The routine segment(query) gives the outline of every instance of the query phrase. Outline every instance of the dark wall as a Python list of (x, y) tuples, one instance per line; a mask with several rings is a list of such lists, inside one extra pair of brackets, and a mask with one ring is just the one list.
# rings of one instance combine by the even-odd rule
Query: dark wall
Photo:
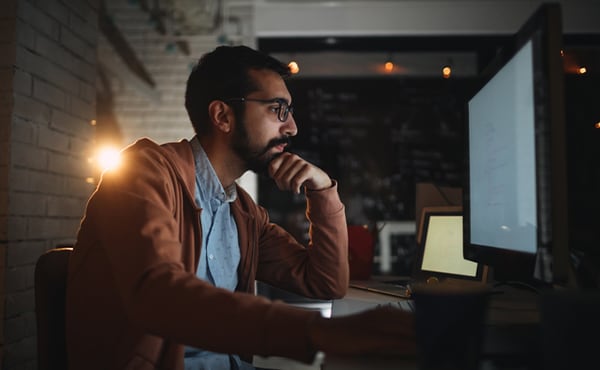
[(566, 92), (566, 104), (568, 152), (569, 219), (570, 249), (579, 257), (576, 265), (582, 285), (598, 286), (600, 282), (600, 231), (598, 227), (600, 223), (600, 166), (598, 162), (600, 158), (600, 128), (596, 128), (595, 124), (600, 122), (600, 93), (597, 88), (600, 84), (600, 77), (597, 73), (588, 75), (567, 75), (565, 80)]
[[(290, 149), (322, 168), (339, 181), (339, 190), (346, 209), (349, 223), (373, 226), (375, 222), (389, 220), (415, 220), (415, 186), (416, 182), (432, 182), (439, 185), (462, 186), (464, 151), (465, 103), (473, 80), (411, 79), (372, 79), (293, 79), (288, 82), (296, 110), (294, 114), (299, 131)], [(600, 116), (599, 80), (597, 75), (566, 75), (565, 88), (568, 144), (569, 198), (571, 249), (583, 257), (578, 268), (585, 284), (596, 285), (600, 278), (600, 233), (597, 228), (600, 223), (600, 167), (597, 161), (600, 156), (600, 129), (594, 127)], [(259, 184), (259, 202), (269, 210), (273, 221), (287, 228), (300, 240), (307, 241), (307, 227), (304, 196), (278, 191), (270, 179), (261, 178)], [(408, 242), (404, 241), (392, 247), (399, 252)]]
[[(367, 224), (387, 220), (415, 220), (415, 182), (434, 182), (441, 185), (460, 186), (462, 180), (464, 141), (463, 134), (465, 114), (464, 95), (471, 80), (432, 78), (411, 79), (407, 78), (311, 79), (304, 78), (287, 81), (295, 108), (294, 116), (299, 130), (290, 149), (325, 170), (339, 182), (339, 191), (346, 206), (348, 221), (352, 224)], [(268, 208), (274, 221), (295, 229), (298, 225), (289, 225), (304, 219), (304, 198), (276, 191), (270, 179), (261, 179), (259, 185), (259, 202)]]

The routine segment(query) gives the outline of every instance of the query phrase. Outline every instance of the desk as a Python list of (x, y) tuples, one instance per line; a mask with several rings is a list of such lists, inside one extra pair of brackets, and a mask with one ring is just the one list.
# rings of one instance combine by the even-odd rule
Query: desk
[[(383, 357), (368, 356), (344, 357), (326, 355), (323, 361), (322, 369), (325, 370), (394, 370), (403, 369), (410, 370), (417, 369), (417, 365), (415, 361), (396, 357), (391, 357), (387, 358)], [(332, 317), (341, 316), (355, 313), (373, 308), (379, 304), (393, 302), (397, 301), (399, 298), (393, 296), (381, 294), (359, 289), (349, 288), (347, 295), (343, 299), (335, 300), (332, 305)]]
[[(525, 369), (529, 367), (520, 365), (537, 356), (539, 314), (537, 308), (537, 297), (528, 292), (508, 288), (505, 294), (494, 295), (490, 302), (485, 329), (486, 334), (483, 347), (482, 362), (491, 364), (480, 368), (507, 369)], [(367, 369), (378, 370), (399, 369), (414, 370), (418, 369), (417, 361), (396, 357), (383, 358), (379, 357), (340, 357), (320, 354), (313, 364), (308, 365), (281, 358), (263, 358), (255, 357), (255, 365), (265, 368), (293, 370), (361, 370)], [(397, 301), (399, 298), (358, 289), (350, 288), (346, 296), (342, 299), (332, 301), (331, 316), (341, 316), (358, 312), (372, 308), (379, 304)], [(326, 307), (321, 303), (319, 307), (325, 317), (329, 313)], [(495, 364), (499, 359), (503, 365)]]
[[(279, 357), (269, 357), (267, 358), (255, 356), (253, 363), (255, 366), (267, 369), (306, 370), (355, 370), (375, 369), (377, 370), (398, 369), (398, 362), (404, 360), (396, 359), (390, 362), (390, 359), (357, 357), (341, 357), (329, 356), (319, 353), (313, 364), (303, 364), (292, 360)], [(392, 296), (374, 293), (358, 289), (350, 288), (347, 294), (344, 298), (333, 301), (328, 307), (322, 302), (317, 302), (316, 306), (325, 317), (336, 316), (340, 316), (355, 313), (375, 307), (378, 304), (392, 302), (398, 299)], [(310, 301), (303, 303), (292, 302), (288, 304), (299, 307), (310, 309), (314, 309)], [(416, 367), (401, 367), (408, 369), (413, 369)]]
[[(540, 319), (537, 304), (537, 296), (529, 292), (507, 287), (503, 294), (494, 294), (491, 299), (486, 317), (485, 336), (482, 351), (482, 364), (488, 363), (489, 367), (482, 365), (481, 368), (507, 369), (528, 369), (522, 364), (529, 364), (538, 358), (537, 348), (539, 341), (538, 332)], [(322, 369), (327, 370), (338, 370), (371, 369), (377, 370), (398, 369), (418, 369), (417, 364), (413, 361), (401, 358), (378, 358), (368, 357), (344, 358), (326, 355)], [(354, 313), (374, 307), (378, 304), (391, 302), (401, 299), (390, 296), (362, 290), (350, 288), (347, 295), (342, 299), (333, 302), (332, 316), (337, 316)]]

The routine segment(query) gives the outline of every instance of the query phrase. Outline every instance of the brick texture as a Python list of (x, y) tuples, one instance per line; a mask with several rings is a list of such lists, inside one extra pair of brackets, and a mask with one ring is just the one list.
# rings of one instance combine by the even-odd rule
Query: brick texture
[(6, 356), (4, 346), (5, 339), (4, 334), (5, 308), (7, 295), (5, 287), (6, 253), (8, 241), (8, 231), (11, 225), (8, 207), (9, 191), (10, 154), (11, 124), (13, 105), (13, 87), (14, 80), (13, 67), (16, 55), (15, 48), (17, 36), (16, 29), (16, 0), (8, 0), (2, 2), (2, 15), (0, 15), (0, 72), (0, 82), (2, 86), (0, 90), (0, 342), (2, 346), (0, 350), (0, 360)]
[[(201, 55), (214, 49), (219, 43), (219, 34), (186, 35), (185, 39), (189, 47), (189, 56), (176, 47), (175, 39), (169, 35), (162, 35), (153, 28), (152, 23), (148, 22), (148, 13), (142, 10), (139, 3), (116, 0), (106, 0), (106, 5), (109, 15), (143, 63), (156, 84), (151, 94), (145, 91), (142, 83), (132, 83), (133, 76), (125, 76), (116, 72), (126, 69), (123, 65), (119, 70), (114, 61), (119, 58), (103, 36), (99, 38), (98, 51), (102, 61), (112, 61), (112, 68), (106, 68), (114, 101), (114, 111), (122, 136), (121, 146), (126, 146), (141, 137), (148, 137), (160, 143), (179, 140), (183, 138), (191, 138), (194, 134), (184, 106), (184, 97), (186, 81), (193, 66)], [(251, 6), (241, 6), (234, 0), (225, 0), (223, 4), (230, 16), (242, 20), (238, 42), (250, 46), (254, 46), (255, 40), (252, 30), (253, 11)], [(239, 182), (256, 200), (256, 175), (250, 174)]]
[[(160, 34), (148, 24), (148, 13), (144, 12), (138, 5), (116, 0), (107, 0), (106, 5), (110, 16), (144, 65), (156, 83), (155, 91), (159, 97), (157, 101), (150, 99), (140, 86), (129, 83), (123, 85), (123, 76), (113, 73), (108, 73), (114, 97), (114, 112), (120, 125), (123, 136), (122, 146), (128, 145), (141, 137), (148, 137), (160, 143), (192, 137), (193, 133), (184, 105), (185, 84), (192, 64), (197, 60), (199, 56), (217, 45), (215, 36), (196, 36), (189, 38), (191, 47), (190, 55), (183, 54), (174, 45), (172, 38)], [(99, 39), (99, 48), (105, 59), (118, 59), (116, 53), (104, 38)]]
[(99, 66), (108, 78), (109, 86), (113, 101), (113, 111), (121, 138), (117, 144), (123, 147), (142, 137), (148, 137), (160, 143), (194, 136), (184, 105), (184, 94), (187, 77), (193, 65), (201, 55), (218, 45), (218, 35), (185, 36), (191, 52), (187, 55), (177, 48), (173, 34), (160, 35), (136, 1), (105, 0), (109, 15), (155, 82), (155, 88), (146, 84), (127, 68), (114, 48), (100, 32), (98, 25), (98, 15), (101, 0), (4, 0), (0, 17), (0, 317), (1, 369), (37, 369), (33, 279), (35, 263), (43, 252), (57, 245), (73, 243), (86, 202), (94, 187), (85, 179), (98, 176), (98, 170), (89, 159), (95, 154), (96, 128), (89, 123), (96, 118), (96, 89)]
[(98, 33), (98, 0), (9, 0), (7, 6), (10, 13), (0, 16), (0, 128), (0, 210), (0, 283), (1, 313), (0, 334), (2, 369), (36, 369), (36, 333), (33, 277), (36, 261), (43, 252), (57, 245), (73, 243), (86, 201), (94, 188), (85, 181), (93, 171), (87, 160), (94, 137), (94, 130), (90, 123), (95, 117), (96, 56)]

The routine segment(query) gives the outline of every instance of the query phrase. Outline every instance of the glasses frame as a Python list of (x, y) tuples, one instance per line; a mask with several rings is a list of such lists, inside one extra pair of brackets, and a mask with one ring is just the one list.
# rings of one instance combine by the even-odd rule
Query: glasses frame
[(290, 115), (288, 114), (293, 114), (294, 109), (293, 105), (288, 103), (285, 99), (281, 98), (265, 99), (249, 98), (245, 98), (232, 98), (225, 100), (226, 103), (233, 102), (239, 102), (243, 103), (248, 102), (256, 102), (264, 104), (271, 104), (276, 103), (278, 104), (277, 111), (277, 117), (279, 121), (285, 123)]

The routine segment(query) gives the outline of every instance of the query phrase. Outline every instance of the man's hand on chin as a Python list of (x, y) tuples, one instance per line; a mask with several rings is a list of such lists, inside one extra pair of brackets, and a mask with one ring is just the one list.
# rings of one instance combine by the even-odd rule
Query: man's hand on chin
[(293, 192), (299, 194), (303, 184), (309, 190), (320, 190), (331, 187), (333, 183), (330, 177), (324, 171), (301, 158), (297, 155), (289, 152), (284, 152), (271, 161), (268, 168), (268, 174), (275, 182), (280, 190), (288, 190)]

